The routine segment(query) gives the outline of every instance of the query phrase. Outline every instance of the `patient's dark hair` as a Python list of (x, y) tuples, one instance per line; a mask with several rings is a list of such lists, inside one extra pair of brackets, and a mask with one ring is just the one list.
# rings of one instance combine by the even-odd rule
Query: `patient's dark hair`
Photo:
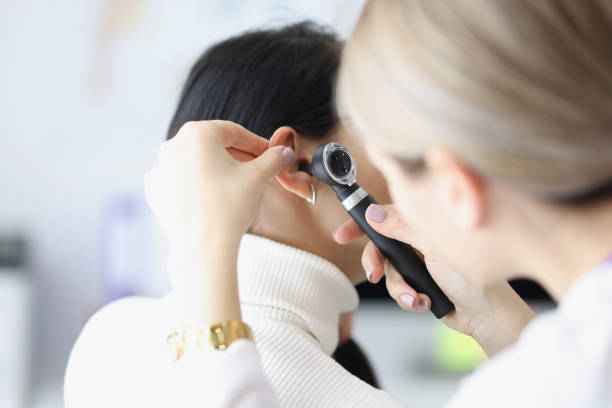
[(363, 381), (376, 388), (380, 388), (377, 377), (366, 355), (359, 345), (351, 338), (343, 343), (339, 344), (337, 348), (332, 355), (333, 359), (349, 372)]
[(250, 31), (212, 46), (196, 61), (183, 88), (177, 108), (168, 130), (167, 139), (172, 138), (186, 121), (220, 119), (236, 122), (258, 135), (269, 139), (278, 127), (290, 126), (303, 135), (317, 139), (325, 136), (338, 121), (333, 106), (333, 86), (338, 68), (342, 44), (332, 31), (307, 21), (280, 28)]

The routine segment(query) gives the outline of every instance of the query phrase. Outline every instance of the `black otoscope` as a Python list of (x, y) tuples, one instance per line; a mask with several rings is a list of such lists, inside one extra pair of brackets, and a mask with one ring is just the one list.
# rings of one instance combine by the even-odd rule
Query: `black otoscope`
[(312, 161), (308, 170), (313, 176), (332, 187), (345, 209), (381, 252), (402, 276), (406, 282), (414, 288), (417, 292), (427, 294), (431, 300), (431, 310), (437, 318), (442, 318), (455, 307), (431, 277), (424, 263), (416, 253), (412, 247), (404, 243), (384, 236), (375, 231), (366, 221), (365, 214), (367, 207), (371, 204), (376, 204), (375, 199), (356, 183), (356, 166), (354, 160), (348, 151), (343, 145), (336, 143), (326, 143), (318, 146), (315, 150)]

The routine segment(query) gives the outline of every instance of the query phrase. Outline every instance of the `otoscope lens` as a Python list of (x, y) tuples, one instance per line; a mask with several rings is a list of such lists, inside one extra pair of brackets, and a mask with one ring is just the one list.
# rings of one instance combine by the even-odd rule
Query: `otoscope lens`
[(352, 163), (351, 157), (343, 150), (335, 150), (329, 157), (328, 161), (329, 169), (335, 177), (343, 177), (347, 175), (351, 171)]

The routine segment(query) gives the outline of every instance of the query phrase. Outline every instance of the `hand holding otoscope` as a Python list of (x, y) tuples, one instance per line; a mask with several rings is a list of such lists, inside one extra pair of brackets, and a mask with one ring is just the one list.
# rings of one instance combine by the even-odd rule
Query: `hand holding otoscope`
[(433, 279), (427, 270), (424, 263), (410, 246), (402, 242), (381, 235), (370, 226), (366, 220), (365, 215), (366, 210), (370, 204), (376, 204), (375, 199), (356, 183), (356, 165), (351, 155), (345, 147), (337, 143), (329, 143), (318, 146), (315, 150), (309, 172), (319, 180), (331, 186), (347, 211), (359, 226), (387, 259), (402, 276), (406, 282), (418, 292), (426, 294), (431, 298), (431, 310), (437, 318), (441, 318), (453, 310), (454, 306)]

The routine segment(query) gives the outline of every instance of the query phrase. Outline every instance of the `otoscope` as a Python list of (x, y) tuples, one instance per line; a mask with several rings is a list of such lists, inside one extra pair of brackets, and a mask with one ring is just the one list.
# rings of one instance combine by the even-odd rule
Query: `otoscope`
[(432, 278), (424, 263), (411, 246), (405, 243), (384, 236), (375, 231), (366, 221), (365, 212), (370, 204), (376, 204), (375, 199), (356, 183), (356, 164), (348, 150), (342, 145), (338, 143), (326, 143), (318, 146), (315, 150), (312, 161), (307, 171), (321, 181), (332, 187), (345, 209), (381, 252), (402, 276), (406, 282), (414, 288), (417, 292), (427, 294), (431, 300), (431, 310), (438, 319), (453, 310), (454, 306)]

